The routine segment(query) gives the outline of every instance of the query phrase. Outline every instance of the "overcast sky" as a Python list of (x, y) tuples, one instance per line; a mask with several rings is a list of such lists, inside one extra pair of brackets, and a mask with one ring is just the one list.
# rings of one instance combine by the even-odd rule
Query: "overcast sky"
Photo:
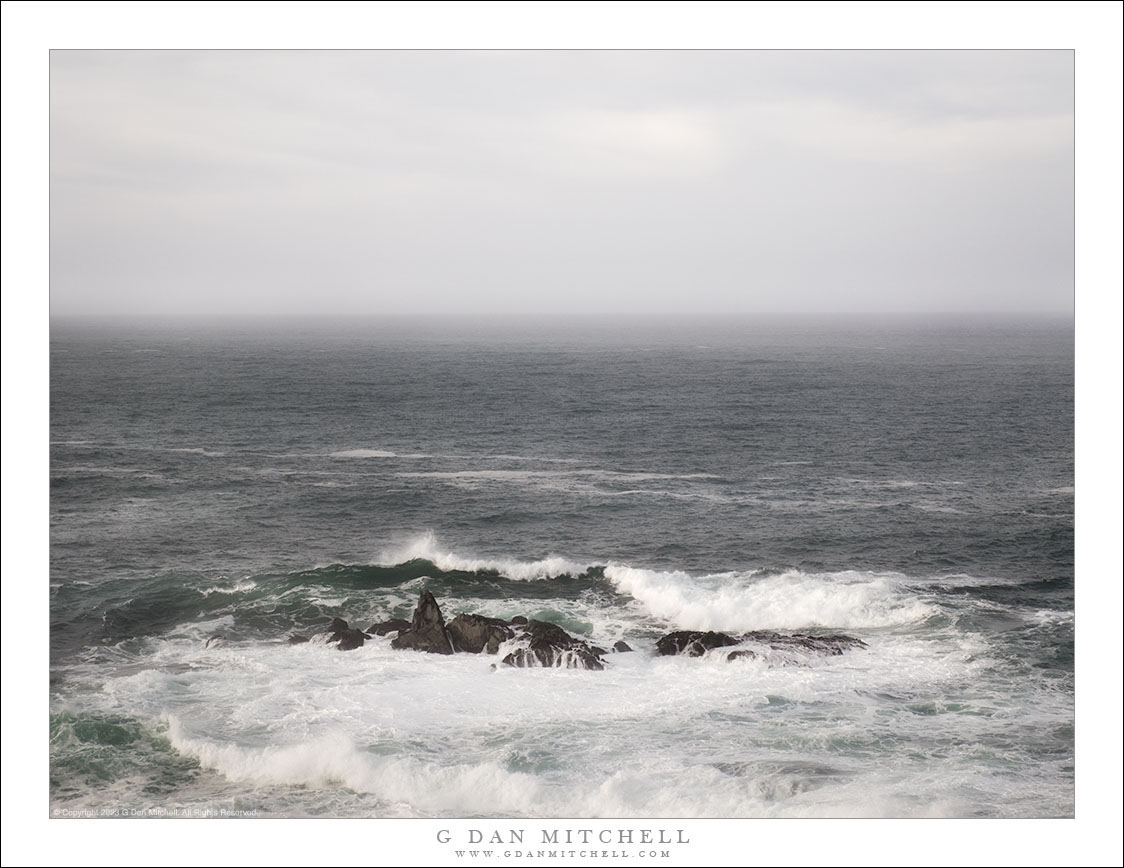
[(255, 313), (946, 311), (1071, 311), (1073, 304), (1073, 54), (1068, 51), (984, 51), (244, 52), (52, 51), (51, 56), (51, 313)]

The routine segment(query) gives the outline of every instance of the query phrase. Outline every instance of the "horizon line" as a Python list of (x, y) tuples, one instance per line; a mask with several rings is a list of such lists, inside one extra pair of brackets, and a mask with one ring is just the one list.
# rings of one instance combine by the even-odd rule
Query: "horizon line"
[(163, 319), (211, 319), (246, 320), (250, 319), (321, 320), (348, 318), (376, 319), (381, 318), (568, 318), (581, 319), (645, 318), (658, 319), (676, 318), (759, 317), (784, 317), (803, 318), (826, 317), (870, 318), (875, 317), (974, 317), (985, 318), (1008, 317), (1076, 317), (1075, 308), (1070, 310), (1050, 309), (1009, 310), (1000, 309), (978, 310), (945, 309), (937, 310), (832, 310), (810, 311), (773, 310), (751, 311), (727, 310), (699, 311), (438, 311), (334, 311), (296, 312), (263, 311), (253, 312), (212, 311), (200, 312), (157, 312), (149, 311), (127, 312), (62, 312), (49, 314), (49, 320), (80, 319)]

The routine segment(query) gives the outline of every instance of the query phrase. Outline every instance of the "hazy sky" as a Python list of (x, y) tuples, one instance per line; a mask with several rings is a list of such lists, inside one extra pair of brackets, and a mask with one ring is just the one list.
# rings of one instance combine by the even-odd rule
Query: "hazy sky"
[(239, 52), (52, 51), (51, 56), (51, 314), (126, 313), (969, 311), (1072, 311), (1073, 302), (1073, 55), (1070, 51), (1001, 51)]

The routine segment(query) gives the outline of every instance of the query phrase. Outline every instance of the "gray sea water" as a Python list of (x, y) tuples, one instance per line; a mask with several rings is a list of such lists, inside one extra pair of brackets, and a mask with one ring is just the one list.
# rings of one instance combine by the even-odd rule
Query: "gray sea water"
[[(121, 804), (155, 816), (206, 805), (276, 816), (746, 817), (837, 816), (1053, 817), (1074, 815), (1074, 330), (1070, 319), (746, 318), (436, 318), (296, 321), (53, 321), (51, 330), (50, 417), (51, 809), (77, 811)], [(623, 638), (637, 653), (610, 655), (605, 671), (497, 668), (486, 655), (435, 656), (394, 650), (380, 637), (351, 652), (284, 641), (341, 617), (359, 626), (410, 614), (422, 589), (433, 591), (447, 619), (459, 612), (544, 618), (606, 648)], [(867, 645), (834, 658), (780, 651), (750, 659), (657, 657), (655, 639), (677, 629), (847, 632)]]

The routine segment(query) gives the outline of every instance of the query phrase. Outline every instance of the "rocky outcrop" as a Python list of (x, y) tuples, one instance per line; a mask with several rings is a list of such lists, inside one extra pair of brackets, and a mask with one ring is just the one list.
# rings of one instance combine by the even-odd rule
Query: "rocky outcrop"
[(663, 637), (657, 641), (657, 651), (659, 655), (674, 655), (681, 654), (692, 657), (697, 657), (714, 648), (738, 645), (740, 641), (724, 633), (708, 631), (677, 631)]
[(368, 636), (362, 632), (356, 629), (350, 629), (341, 633), (337, 641), (337, 649), (341, 651), (354, 650), (363, 646)]
[(453, 654), (454, 650), (439, 607), (431, 592), (427, 590), (421, 593), (408, 630), (401, 631), (391, 642), (392, 648), (443, 654)]
[(507, 665), (519, 667), (576, 668), (601, 671), (604, 665), (594, 650), (586, 643), (573, 637), (556, 624), (531, 619), (517, 637), (528, 637), (529, 643), (525, 646), (514, 650), (503, 658), (502, 662)]
[(496, 654), (501, 644), (515, 635), (514, 631), (505, 620), (474, 614), (459, 614), (447, 624), (446, 629), (455, 651), (478, 654), (485, 650), (488, 654)]
[[(866, 647), (866, 643), (854, 637), (839, 634), (824, 636), (797, 633), (783, 634), (770, 631), (754, 631), (733, 636), (725, 633), (708, 631), (676, 631), (657, 640), (657, 652), (661, 655), (673, 655), (680, 654), (693, 657), (701, 656), (712, 649), (750, 644), (761, 645), (776, 651), (798, 651), (828, 656), (838, 656), (851, 649)], [(746, 648), (729, 652), (726, 658), (728, 662), (738, 659), (755, 659), (762, 655), (757, 651)]]
[[(327, 631), (315, 634), (312, 638), (294, 634), (288, 639), (290, 645), (311, 641), (315, 644), (336, 644), (341, 651), (359, 648), (373, 635), (397, 634), (391, 641), (391, 648), (449, 655), (459, 653), (503, 655), (502, 664), (516, 667), (576, 668), (602, 671), (605, 665), (601, 658), (608, 652), (573, 636), (556, 624), (517, 616), (509, 620), (470, 613), (458, 614), (446, 624), (438, 604), (431, 591), (422, 591), (410, 622), (394, 619), (374, 624), (365, 632), (352, 628), (341, 618), (334, 618)], [(628, 645), (618, 641), (613, 650), (632, 651)]]
[(390, 633), (397, 633), (411, 628), (411, 622), (397, 618), (374, 624), (366, 630), (367, 633), (373, 635), (384, 636)]
[[(289, 637), (288, 644), (335, 644), (339, 650), (356, 650), (374, 635), (398, 634), (391, 640), (391, 648), (447, 655), (458, 653), (502, 655), (502, 665), (524, 668), (573, 668), (603, 671), (608, 651), (575, 637), (557, 624), (516, 616), (509, 620), (472, 613), (460, 613), (446, 623), (433, 593), (422, 590), (410, 622), (397, 618), (373, 624), (366, 632), (351, 627), (342, 618), (334, 618), (327, 630), (309, 637), (295, 633)], [(687, 630), (671, 632), (656, 641), (656, 654), (700, 657), (721, 648), (725, 661), (762, 660), (769, 666), (806, 666), (808, 655), (835, 656), (867, 645), (862, 640), (842, 634), (826, 635), (756, 631), (734, 634), (724, 632)], [(629, 644), (620, 639), (611, 646), (614, 653), (633, 652)], [(225, 640), (217, 634), (207, 639), (207, 647), (221, 646)]]
[(328, 643), (335, 643), (338, 650), (344, 651), (356, 649), (362, 647), (369, 636), (358, 629), (352, 628), (343, 619), (334, 618), (329, 627)]
[(401, 630), (391, 643), (392, 648), (425, 651), (431, 653), (450, 654), (455, 653), (498, 654), (504, 643), (515, 643), (502, 660), (503, 664), (518, 667), (575, 668), (600, 670), (605, 667), (600, 658), (605, 652), (572, 636), (558, 625), (517, 616), (509, 620), (468, 613), (458, 614), (446, 624), (435, 599), (429, 591), (423, 591), (408, 628)]
[(818, 636), (806, 634), (780, 634), (769, 631), (755, 631), (743, 634), (742, 641), (760, 643), (776, 650), (794, 649), (807, 651), (828, 656), (838, 656), (851, 649), (867, 647), (866, 643), (857, 638), (841, 634)]

